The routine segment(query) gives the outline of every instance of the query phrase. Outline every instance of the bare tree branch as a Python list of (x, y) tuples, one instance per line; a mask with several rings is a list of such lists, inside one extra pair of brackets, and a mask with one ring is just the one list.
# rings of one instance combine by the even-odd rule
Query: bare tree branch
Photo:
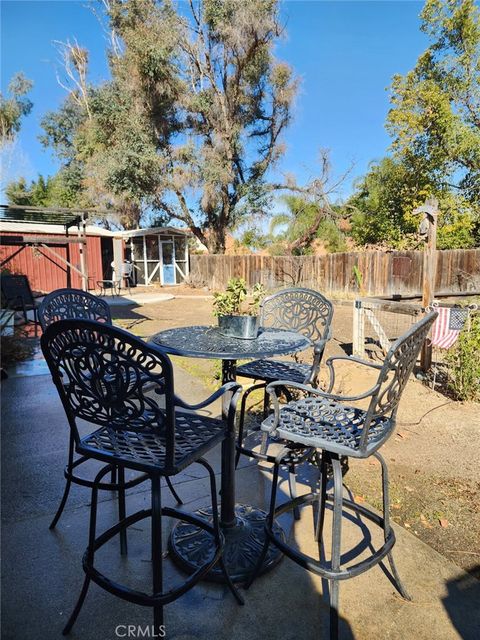
[(66, 84), (61, 79), (57, 69), (56, 71), (56, 78), (59, 85), (86, 111), (89, 120), (92, 116), (89, 104), (87, 79), (88, 63), (88, 50), (79, 46), (75, 38), (73, 45), (68, 39), (67, 42), (53, 41), (60, 56), (60, 62), (68, 79)]

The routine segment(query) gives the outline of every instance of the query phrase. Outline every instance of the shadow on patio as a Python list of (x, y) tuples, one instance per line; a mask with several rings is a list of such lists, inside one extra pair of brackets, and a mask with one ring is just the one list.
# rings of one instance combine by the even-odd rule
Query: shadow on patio
[[(3, 600), (2, 637), (29, 639), (61, 637), (61, 630), (74, 605), (83, 580), (81, 560), (87, 541), (89, 490), (74, 486), (64, 513), (54, 532), (47, 528), (63, 492), (63, 470), (69, 437), (63, 410), (49, 374), (26, 377), (12, 377), (3, 383), (2, 428), (2, 513)], [(380, 566), (340, 585), (341, 638), (451, 639), (461, 637), (467, 640), (477, 638), (480, 625), (478, 583), (405, 530), (397, 527), (396, 557), (399, 570), (415, 601), (411, 604), (400, 599)], [(246, 607), (239, 607), (225, 587), (204, 582), (165, 609), (168, 640), (252, 639), (317, 640), (328, 637), (328, 601), (321, 581), (285, 558), (273, 571), (260, 577), (245, 594)], [(152, 611), (120, 600), (92, 585), (71, 637), (83, 640), (113, 640), (127, 631), (124, 625), (152, 625)], [(146, 520), (129, 529), (129, 555), (121, 558), (115, 538), (98, 553), (99, 569), (138, 588), (150, 588), (149, 527)], [(270, 491), (270, 470), (242, 460), (237, 475), (237, 500), (265, 507)], [(192, 466), (176, 478), (176, 487), (185, 503), (184, 510), (191, 511), (208, 501), (208, 488), (203, 468)], [(311, 508), (305, 508), (300, 522), (293, 522), (290, 516), (282, 516), (281, 523), (302, 551), (314, 555)], [(193, 403), (209, 394), (180, 368), (176, 368), (176, 386), (178, 393)], [(100, 495), (99, 530), (112, 526), (117, 517), (117, 501), (110, 494)], [(352, 518), (345, 520), (345, 550), (358, 546), (365, 551), (363, 524)], [(127, 509), (129, 513), (149, 505), (148, 485), (141, 485), (127, 495)], [(165, 566), (165, 582), (181, 578), (179, 571), (168, 561)], [(301, 479), (302, 486), (317, 481), (313, 469), (305, 469)], [(218, 474), (221, 467), (218, 449), (209, 458)], [(329, 549), (329, 517), (327, 513), (325, 547)], [(170, 492), (164, 491), (164, 503), (174, 506)], [(285, 478), (280, 487), (282, 497), (289, 495)], [(371, 532), (372, 544), (378, 542), (378, 532)], [(165, 520), (166, 529), (172, 522)]]

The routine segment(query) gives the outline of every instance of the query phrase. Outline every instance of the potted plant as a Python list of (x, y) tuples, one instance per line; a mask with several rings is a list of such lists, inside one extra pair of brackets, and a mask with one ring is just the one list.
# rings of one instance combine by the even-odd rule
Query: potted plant
[(218, 319), (219, 328), (221, 333), (226, 336), (244, 339), (253, 339), (257, 337), (259, 325), (258, 311), (260, 303), (266, 293), (263, 285), (257, 283), (251, 291), (252, 301), (246, 302), (248, 292), (245, 280), (241, 278), (231, 278), (228, 283), (225, 292), (214, 292), (213, 313)]

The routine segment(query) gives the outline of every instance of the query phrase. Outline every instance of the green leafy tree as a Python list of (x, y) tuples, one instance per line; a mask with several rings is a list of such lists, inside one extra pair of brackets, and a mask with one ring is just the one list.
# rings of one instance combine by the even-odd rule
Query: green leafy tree
[[(118, 181), (123, 181), (123, 191), (116, 190), (115, 178), (119, 173), (112, 175), (113, 169), (122, 170), (114, 165), (112, 158), (120, 153), (113, 137), (120, 135), (118, 121), (122, 118), (127, 121), (125, 102), (129, 104), (130, 93), (122, 92), (116, 81), (106, 82), (96, 88), (88, 83), (88, 52), (76, 43), (56, 43), (64, 65), (65, 77), (58, 77), (60, 84), (69, 92), (58, 111), (47, 113), (42, 120), (43, 134), (40, 138), (43, 145), (53, 149), (62, 166), (54, 184), (56, 188), (55, 199), (65, 205), (65, 199), (76, 206), (93, 207), (112, 212), (118, 223), (125, 228), (135, 228), (139, 226), (142, 210), (142, 201), (133, 194), (125, 175), (118, 177)], [(135, 159), (122, 153), (122, 167), (136, 166)], [(132, 138), (135, 134), (134, 119), (127, 131)], [(101, 221), (108, 223), (104, 215)]]
[(419, 221), (412, 214), (413, 209), (422, 203), (429, 193), (428, 180), (424, 175), (411, 172), (402, 161), (387, 157), (376, 163), (372, 163), (369, 172), (357, 183), (355, 192), (348, 203), (352, 216), (352, 236), (357, 243), (362, 245), (383, 243), (398, 245), (405, 239), (406, 235), (415, 233)]
[(178, 12), (169, 0), (112, 0), (106, 2), (108, 23), (113, 35), (109, 58), (112, 80), (97, 87), (88, 86), (84, 70), (89, 58), (77, 51), (78, 45), (65, 44), (66, 64), (71, 90), (61, 110), (44, 118), (45, 143), (53, 146), (64, 159), (65, 168), (74, 168), (81, 173), (82, 196), (114, 208), (121, 202), (124, 209), (131, 209), (134, 224), (138, 224), (142, 211), (151, 206), (169, 219), (177, 219), (191, 227), (196, 236), (214, 252), (224, 252), (226, 231), (235, 227), (243, 215), (265, 211), (271, 190), (285, 185), (270, 185), (265, 175), (282, 154), (281, 133), (290, 121), (290, 112), (297, 85), (290, 68), (273, 57), (273, 48), (281, 33), (276, 0), (206, 0), (190, 3), (186, 11)]
[(379, 162), (372, 164), (368, 173), (357, 183), (355, 193), (348, 201), (345, 213), (351, 215), (351, 235), (358, 245), (381, 245), (399, 248), (410, 248), (418, 246), (420, 241), (418, 234), (419, 217), (413, 214), (414, 209), (423, 203), (425, 199), (433, 196), (438, 199), (440, 213), (437, 236), (437, 246), (441, 249), (470, 248), (476, 245), (475, 228), (475, 210), (471, 203), (459, 194), (448, 188), (436, 189), (431, 185), (428, 175), (413, 171), (405, 162), (387, 156)]
[(28, 185), (26, 180), (22, 177), (15, 181), (10, 182), (6, 187), (5, 192), (7, 199), (10, 204), (46, 207), (68, 207), (75, 206), (76, 202), (76, 191), (71, 189), (69, 186), (64, 173), (60, 172), (46, 179), (41, 174), (36, 181), (35, 179)]
[(338, 228), (335, 207), (330, 206), (326, 199), (322, 204), (315, 200), (309, 200), (305, 196), (293, 195), (283, 196), (283, 201), (288, 209), (284, 212), (273, 216), (270, 225), (270, 239), (273, 254), (285, 253), (297, 255), (308, 254), (312, 253), (312, 243), (317, 239), (322, 241), (328, 251), (333, 252), (346, 250), (347, 246), (343, 232)]
[(373, 164), (366, 176), (359, 181), (355, 194), (348, 203), (352, 216), (352, 235), (359, 244), (384, 244), (396, 247), (414, 246), (419, 243), (416, 234), (418, 219), (412, 216), (412, 210), (428, 197), (436, 197), (439, 201), (441, 216), (439, 221), (438, 248), (467, 248), (480, 243), (480, 12), (473, 0), (427, 0), (421, 14), (421, 29), (429, 36), (431, 44), (419, 58), (414, 68), (404, 76), (393, 77), (391, 107), (387, 119), (387, 129), (393, 137), (392, 156)]
[(17, 73), (12, 78), (8, 86), (8, 91), (9, 97), (5, 97), (0, 92), (0, 145), (3, 146), (7, 143), (12, 141), (20, 129), (22, 118), (29, 114), (33, 106), (33, 104), (27, 96), (34, 84), (21, 73)]
[(480, 195), (480, 10), (474, 0), (427, 0), (421, 14), (422, 23), (421, 28), (430, 38), (431, 44), (419, 58), (414, 69), (404, 76), (395, 75), (392, 85), (392, 106), (387, 119), (387, 127), (394, 140), (392, 149), (410, 165), (428, 176), (433, 187), (439, 189), (452, 185), (465, 199), (475, 203)]
[[(247, 203), (252, 208), (262, 209), (268, 201), (265, 174), (283, 152), (280, 135), (290, 118), (290, 105), (295, 93), (296, 83), (288, 66), (275, 60), (271, 51), (281, 32), (276, 0), (250, 0), (240, 3), (235, 0), (190, 2), (188, 16), (177, 13), (168, 1), (156, 5), (153, 1), (123, 2), (116, 0), (110, 4), (111, 22), (124, 47), (119, 63), (138, 79), (138, 89), (153, 109), (146, 117), (151, 124), (166, 95), (175, 101), (175, 109), (167, 120), (167, 131), (176, 133), (158, 151), (160, 165), (149, 188), (144, 191), (153, 195), (156, 207), (191, 227), (196, 236), (214, 252), (224, 252), (226, 231), (237, 225)], [(172, 44), (167, 52), (160, 49), (159, 42)], [(159, 40), (156, 31), (169, 35)]]

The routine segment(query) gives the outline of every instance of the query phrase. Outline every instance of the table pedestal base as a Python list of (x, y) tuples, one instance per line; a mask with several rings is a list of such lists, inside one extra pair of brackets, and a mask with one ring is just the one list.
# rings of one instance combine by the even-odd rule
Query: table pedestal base
[[(264, 528), (266, 512), (258, 508), (247, 505), (237, 504), (235, 509), (237, 521), (235, 526), (222, 529), (225, 537), (224, 559), (228, 573), (234, 582), (245, 582), (255, 567), (262, 550), (265, 538)], [(212, 551), (213, 539), (211, 535), (195, 526), (182, 522), (178, 522), (172, 531), (169, 541), (169, 548), (173, 561), (188, 573), (192, 573), (205, 563), (210, 558)], [(274, 545), (271, 544), (261, 572), (269, 571), (282, 559), (283, 555)], [(214, 582), (225, 582), (219, 564), (217, 564), (205, 579)], [(211, 520), (211, 508), (196, 510), (196, 515)], [(285, 537), (284, 532), (276, 522), (274, 529), (278, 535)]]

